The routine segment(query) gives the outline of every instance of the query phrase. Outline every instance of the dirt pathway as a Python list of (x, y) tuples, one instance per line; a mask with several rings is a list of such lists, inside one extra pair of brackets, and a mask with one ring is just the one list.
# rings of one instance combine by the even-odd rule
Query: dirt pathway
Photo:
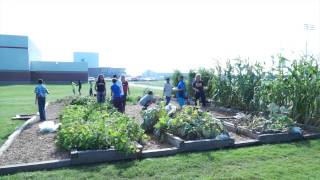
[[(9, 148), (0, 158), (0, 166), (12, 164), (25, 163), (35, 162), (47, 160), (62, 159), (69, 158), (69, 152), (59, 150), (54, 143), (56, 133), (43, 134), (39, 132), (39, 121), (26, 129), (22, 132)], [(58, 124), (59, 120), (59, 114), (64, 107), (64, 103), (55, 103), (49, 105), (46, 112), (47, 116), (47, 120), (53, 121)]]

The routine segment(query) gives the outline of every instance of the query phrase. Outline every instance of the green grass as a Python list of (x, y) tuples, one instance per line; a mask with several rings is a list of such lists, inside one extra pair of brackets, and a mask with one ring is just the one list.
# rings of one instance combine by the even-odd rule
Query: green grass
[[(24, 114), (35, 113), (37, 110), (37, 106), (35, 103), (34, 89), (35, 85), (27, 84), (29, 85), (0, 85), (0, 138), (0, 145), (4, 143), (8, 136), (25, 121), (11, 120), (11, 117), (17, 114)], [(62, 98), (66, 96), (72, 96), (73, 94), (71, 85), (64, 85), (48, 84), (46, 85), (50, 92), (48, 96), (48, 101), (54, 101), (59, 98)], [(142, 96), (145, 88), (136, 87), (132, 87), (130, 96), (133, 103), (137, 96)], [(82, 90), (82, 95), (88, 95), (89, 91), (89, 87), (88, 84), (84, 84)], [(110, 96), (110, 83), (107, 83), (107, 96)], [(158, 90), (154, 90), (156, 95), (160, 95), (161, 92)]]
[(319, 161), (320, 155), (320, 140), (308, 141), (288, 144), (268, 145), (246, 148), (196, 153), (187, 153), (169, 157), (147, 159), (127, 162), (108, 163), (97, 165), (74, 167), (48, 171), (40, 171), (15, 174), (10, 176), (2, 177), (2, 179), (291, 179), (318, 179), (320, 176), (320, 165)]
[[(127, 162), (107, 163), (96, 165), (65, 168), (51, 171), (41, 171), (20, 173), (8, 176), (2, 176), (0, 179), (132, 179), (234, 179), (319, 179), (320, 175), (320, 140), (314, 140), (296, 143), (272, 145), (266, 145), (254, 147), (216, 151), (193, 153), (186, 153), (168, 157), (147, 159)], [(10, 117), (18, 113), (31, 113), (36, 111), (36, 107), (34, 103), (34, 85), (2, 85), (0, 88), (0, 139), (2, 144), (6, 137), (22, 122), (10, 120)], [(66, 96), (72, 95), (71, 86), (67, 85), (53, 85), (49, 84), (47, 86), (51, 93), (47, 99), (50, 101)], [(131, 97), (141, 96), (144, 88), (132, 88)], [(88, 86), (84, 84), (83, 93), (88, 93)], [(154, 90), (156, 95), (160, 95), (161, 91)]]
[[(21, 125), (24, 121), (12, 120), (11, 121), (11, 117), (17, 114), (35, 113), (37, 110), (37, 105), (35, 104), (35, 100), (34, 89), (35, 85), (1, 85), (0, 88), (0, 124), (1, 122), (0, 131), (0, 144), (2, 144), (6, 139), (14, 130), (17, 127)], [(72, 95), (72, 91), (71, 86), (65, 85), (53, 85), (49, 84), (47, 87), (51, 93), (48, 97), (48, 101), (52, 101), (63, 97)], [(83, 92), (87, 90), (86, 85), (83, 89)]]

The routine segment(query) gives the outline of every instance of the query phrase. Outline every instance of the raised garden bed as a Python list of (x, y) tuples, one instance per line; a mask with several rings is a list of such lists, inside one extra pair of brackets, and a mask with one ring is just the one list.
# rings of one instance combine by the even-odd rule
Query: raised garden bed
[(128, 154), (114, 149), (115, 148), (112, 148), (104, 150), (96, 150), (76, 151), (78, 150), (71, 151), (70, 158), (71, 156), (71, 164), (75, 165), (82, 164), (86, 164), (104, 162), (116, 161), (123, 160), (127, 160), (138, 159), (141, 157), (142, 149), (143, 148), (140, 144), (136, 144), (138, 150), (137, 152)]
[(263, 143), (272, 143), (289, 142), (299, 140), (316, 138), (320, 138), (320, 134), (314, 127), (303, 125), (299, 125), (303, 130), (303, 134), (291, 133), (287, 132), (271, 133), (264, 134), (266, 133), (257, 133), (243, 127), (236, 127), (232, 122), (231, 124), (230, 120), (225, 120), (224, 124), (226, 128), (227, 129), (238, 134), (247, 136), (251, 138), (256, 139), (262, 142)]
[(210, 139), (190, 140), (185, 140), (181, 138), (169, 133), (165, 133), (165, 140), (169, 143), (176, 147), (181, 149), (181, 151), (188, 151), (186, 152), (193, 151), (198, 151), (211, 150), (220, 149), (233, 146), (235, 141), (232, 138), (223, 140), (214, 139)]
[(230, 131), (237, 132), (235, 133), (241, 134), (247, 136), (251, 138), (257, 139), (262, 142), (265, 143), (270, 143), (285, 142), (289, 142), (294, 140), (298, 140), (303, 138), (303, 135), (299, 134), (287, 133), (272, 133), (268, 134), (256, 133), (248, 129), (246, 129), (242, 127), (235, 127), (234, 124), (233, 124), (229, 122), (225, 122), (225, 127)]

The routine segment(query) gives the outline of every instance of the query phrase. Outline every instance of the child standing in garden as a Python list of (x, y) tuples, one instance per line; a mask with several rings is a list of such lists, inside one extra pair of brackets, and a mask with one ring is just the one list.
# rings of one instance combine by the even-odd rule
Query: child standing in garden
[(186, 89), (184, 81), (184, 77), (182, 76), (179, 77), (179, 82), (177, 86), (177, 99), (179, 104), (181, 108), (185, 105), (185, 95)]
[(173, 87), (170, 83), (170, 78), (166, 78), (166, 83), (164, 85), (163, 96), (167, 97), (166, 98), (166, 105), (168, 105), (170, 103), (172, 92)]
[(97, 95), (97, 102), (99, 103), (103, 103), (105, 102), (106, 90), (104, 77), (101, 73), (98, 77), (97, 81), (95, 85), (96, 95), (97, 93), (96, 97)]
[(121, 110), (123, 109), (122, 106), (121, 90), (119, 86), (115, 83), (117, 83), (117, 79), (113, 78), (112, 81), (111, 91), (112, 103), (115, 108), (120, 112), (124, 112)]
[(75, 95), (76, 91), (75, 93), (76, 89), (76, 84), (72, 81), (71, 80), (72, 90), (72, 91), (75, 97)]
[(40, 121), (45, 121), (46, 119), (45, 109), (46, 97), (49, 92), (45, 85), (43, 85), (43, 80), (41, 79), (38, 80), (38, 84), (35, 88), (35, 92), (36, 96), (35, 104), (38, 103), (38, 108), (40, 117)]
[(80, 96), (81, 94), (82, 84), (80, 80), (78, 80), (78, 85), (77, 83), (78, 88), (78, 92)]
[(192, 83), (192, 87), (195, 92), (195, 104), (196, 106), (198, 102), (197, 102), (200, 98), (201, 100), (202, 106), (205, 107), (206, 105), (206, 101), (204, 89), (204, 85), (202, 79), (201, 81), (201, 76), (200, 74), (196, 74), (194, 82)]
[(93, 96), (93, 85), (91, 79), (89, 82), (90, 89), (89, 90), (89, 96)]

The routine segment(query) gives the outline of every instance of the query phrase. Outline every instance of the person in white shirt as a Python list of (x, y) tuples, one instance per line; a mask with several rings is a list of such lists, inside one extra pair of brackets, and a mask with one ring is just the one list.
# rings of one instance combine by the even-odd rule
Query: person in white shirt
[(170, 83), (170, 78), (166, 78), (166, 83), (164, 85), (163, 96), (167, 97), (166, 98), (166, 105), (168, 105), (170, 103), (172, 92), (173, 87)]

